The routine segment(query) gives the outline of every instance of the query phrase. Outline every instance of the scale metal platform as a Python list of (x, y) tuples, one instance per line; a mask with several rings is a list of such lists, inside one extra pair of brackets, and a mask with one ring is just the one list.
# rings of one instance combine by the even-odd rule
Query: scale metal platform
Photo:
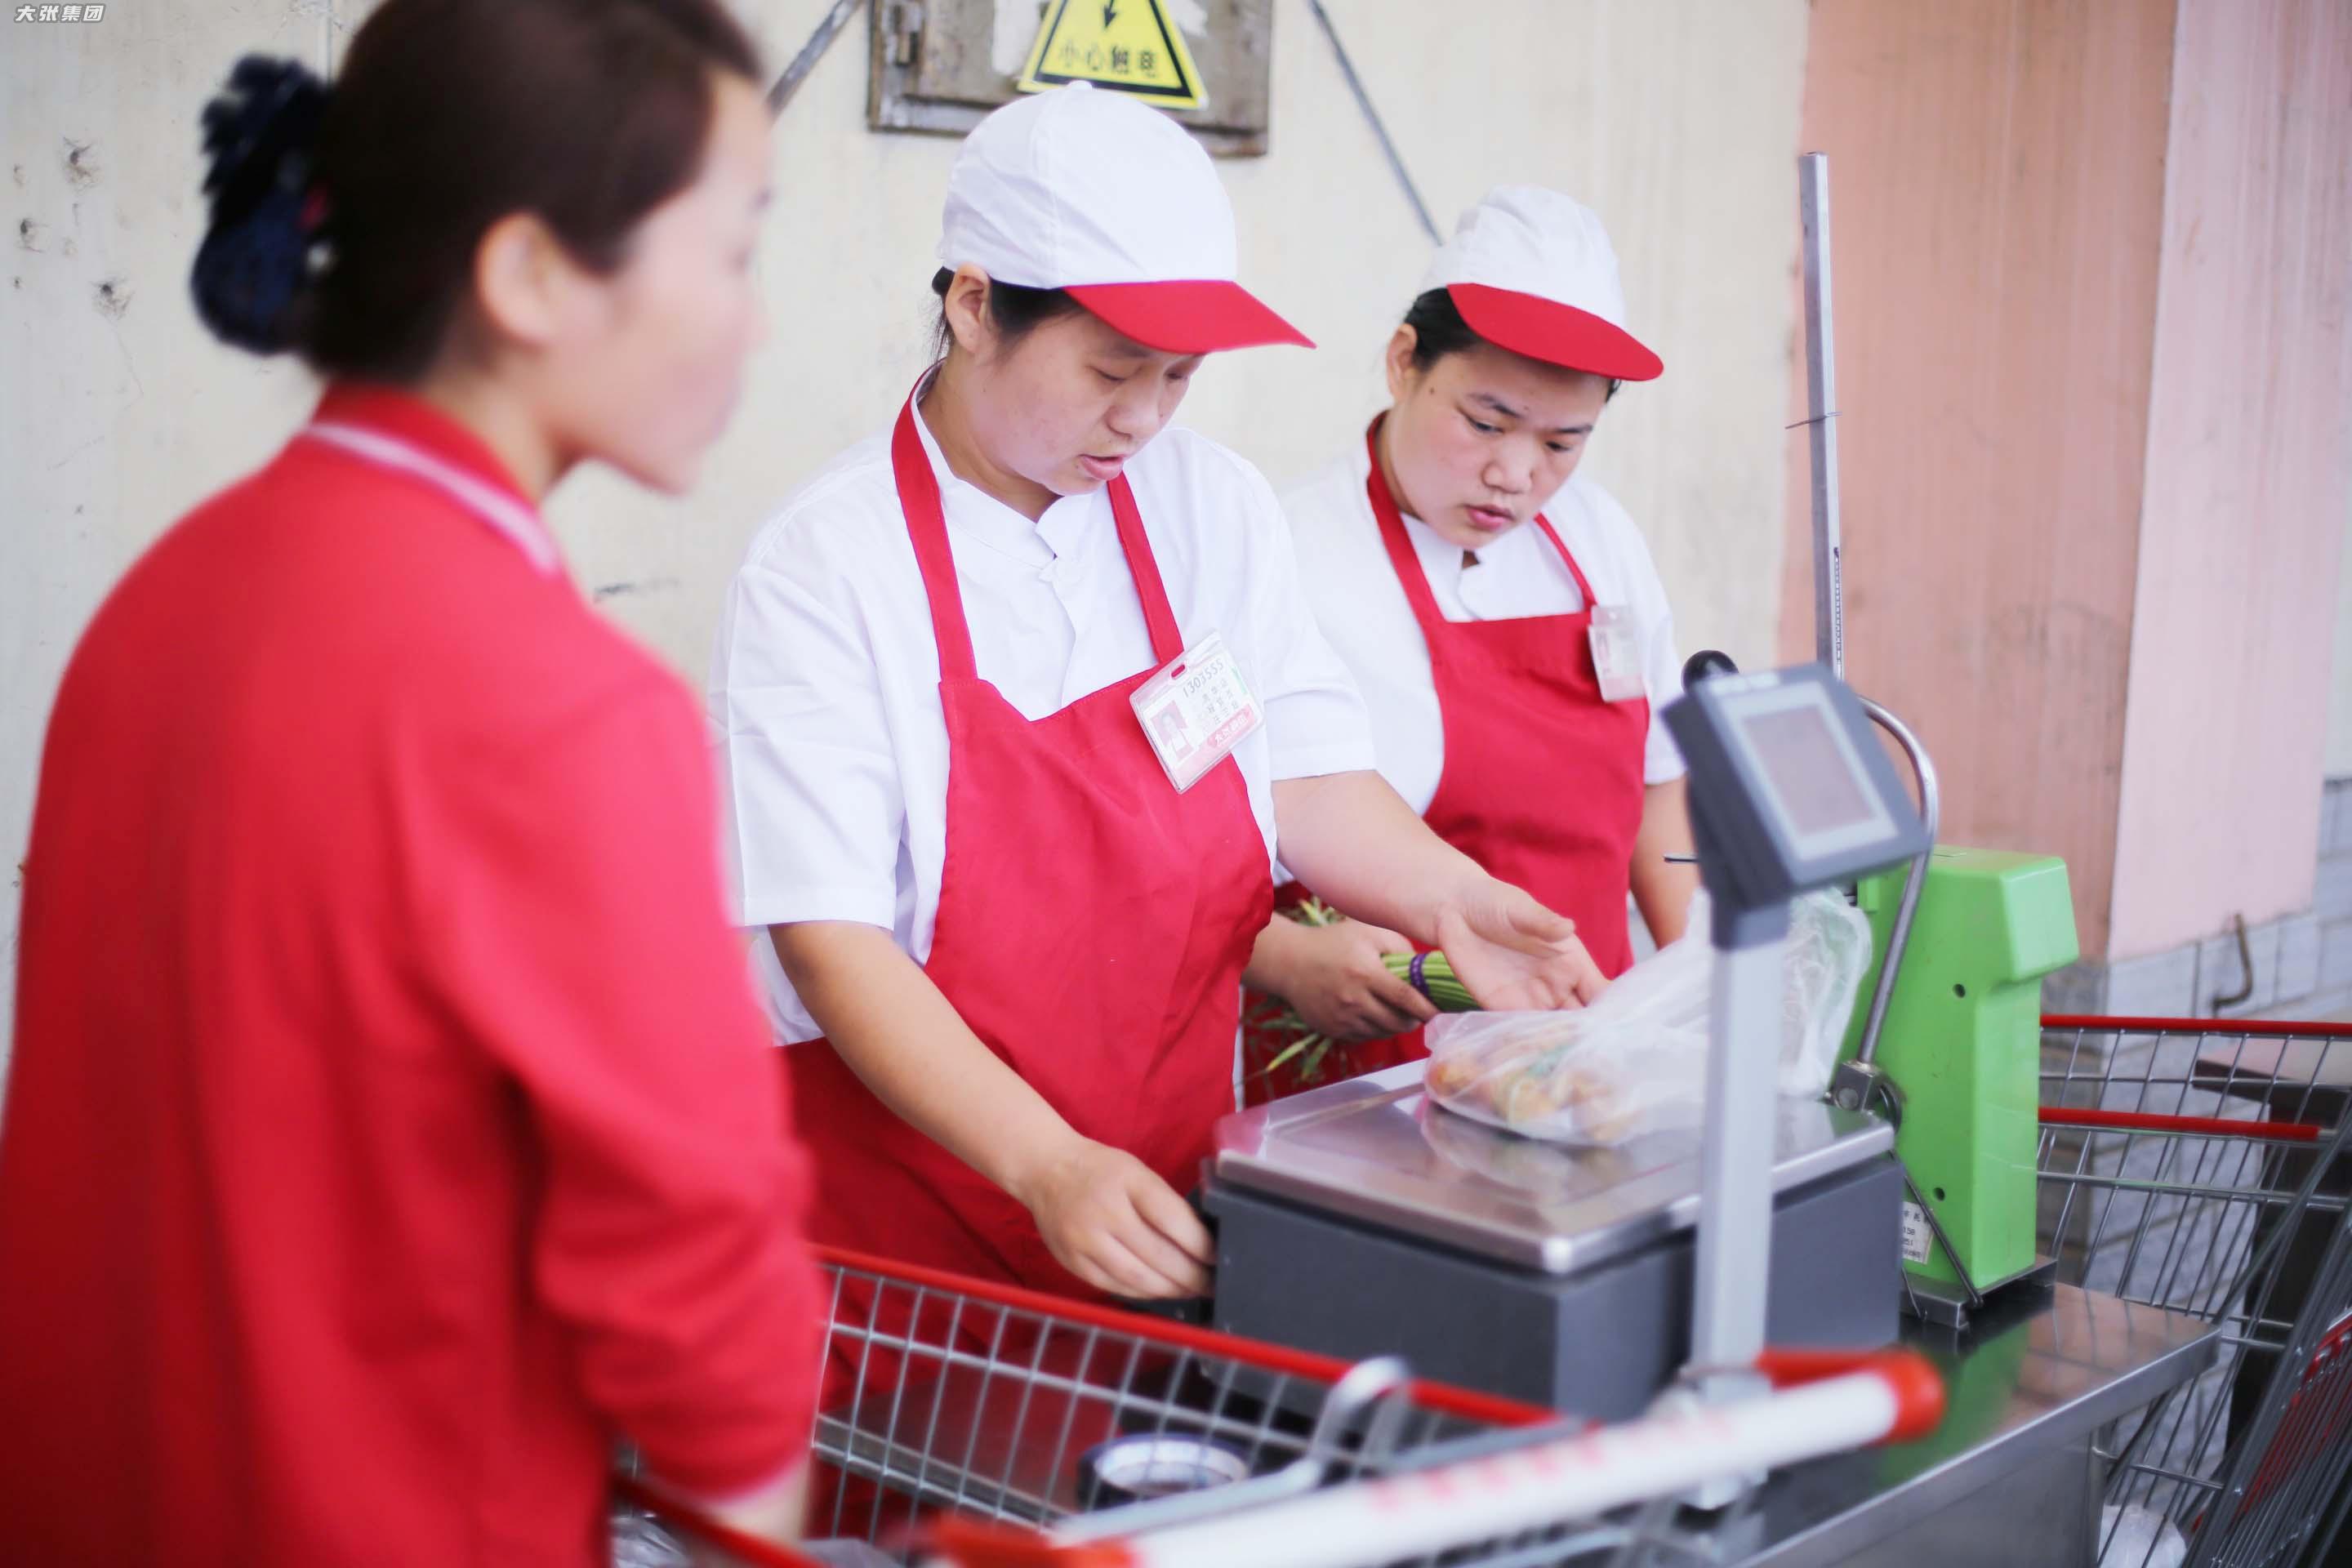
[[(1700, 1129), (1653, 1132), (1613, 1149), (1577, 1149), (1519, 1137), (1447, 1112), (1423, 1096), (1417, 1062), (1324, 1088), (1228, 1118), (1220, 1126), (1203, 1202), (1218, 1224), (1217, 1328), (1345, 1357), (1402, 1353), (1419, 1373), (1607, 1420), (1639, 1414), (1688, 1358), (1695, 1225), (1700, 1203)], [(1852, 1346), (1889, 1343), (1898, 1333), (1902, 1176), (1890, 1156), (1894, 1130), (1875, 1117), (1811, 1101), (1781, 1100), (1777, 1113), (1768, 1331), (1775, 1343)]]

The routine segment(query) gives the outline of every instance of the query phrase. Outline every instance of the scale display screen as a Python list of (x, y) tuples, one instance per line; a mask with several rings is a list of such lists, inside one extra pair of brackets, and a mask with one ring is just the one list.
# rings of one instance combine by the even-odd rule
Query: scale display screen
[(1772, 808), (1785, 825), (1799, 854), (1811, 858), (1891, 835), (1895, 826), (1871, 788), (1856, 749), (1831, 712), (1824, 688), (1811, 683), (1770, 689), (1727, 702), (1736, 739), (1745, 750)]
[(1666, 713), (1667, 721), (1690, 765), (1693, 812), (1705, 817), (1718, 871), (1728, 875), (1738, 889), (1767, 902), (1907, 858), (1924, 844), (1924, 828), (1853, 693), (1821, 666), (1711, 678), (1698, 683)]

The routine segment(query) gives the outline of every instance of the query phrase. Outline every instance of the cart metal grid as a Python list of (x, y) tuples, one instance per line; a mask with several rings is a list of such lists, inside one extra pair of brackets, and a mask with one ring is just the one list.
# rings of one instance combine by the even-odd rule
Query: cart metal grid
[(2050, 1016), (2043, 1022), (2040, 1152), (2041, 1235), (2062, 1279), (2140, 1304), (2198, 1316), (2222, 1328), (2215, 1367), (2110, 1429), (2099, 1449), (2110, 1464), (2104, 1568), (2155, 1568), (2162, 1563), (2280, 1568), (2320, 1561), (2352, 1505), (2352, 1216), (2347, 1216), (2348, 1099), (2352, 1097), (2352, 1026)]
[[(1387, 1563), (1517, 1565), (1716, 1561), (1726, 1519), (1678, 1520), (1672, 1499), (1692, 1488), (1932, 1426), (1942, 1411), (1943, 1386), (1925, 1360), (1905, 1353), (1770, 1352), (1755, 1371), (1752, 1396), (1732, 1405), (1671, 1400), (1652, 1417), (1605, 1429), (1559, 1418), (1549, 1410), (1415, 1379), (1393, 1358), (1350, 1364), (1162, 1320), (830, 1249), (820, 1258), (833, 1286), (820, 1410), (814, 1436), (809, 1535), (874, 1545), (887, 1560), (1167, 1568), (1366, 1568)], [(806, 1565), (812, 1558), (748, 1540), (625, 1476), (615, 1483), (643, 1542), (647, 1521), (742, 1563)]]

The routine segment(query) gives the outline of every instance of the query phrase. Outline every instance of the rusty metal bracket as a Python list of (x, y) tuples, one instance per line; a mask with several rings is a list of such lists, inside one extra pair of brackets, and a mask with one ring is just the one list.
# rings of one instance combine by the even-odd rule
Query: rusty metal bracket
[(2227, 1009), (2242, 1005), (2252, 997), (2256, 988), (2253, 959), (2245, 919), (2242, 911), (2231, 918), (2242, 969), (2242, 984), (2239, 990), (2227, 995), (2216, 994), (2210, 998), (2210, 1005), (2217, 1017)]

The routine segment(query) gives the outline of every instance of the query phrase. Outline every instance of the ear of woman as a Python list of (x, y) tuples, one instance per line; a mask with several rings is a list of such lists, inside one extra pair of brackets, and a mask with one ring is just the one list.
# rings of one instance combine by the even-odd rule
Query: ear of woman
[(1418, 376), (1417, 352), (1419, 338), (1415, 328), (1410, 322), (1400, 325), (1392, 335), (1384, 355), (1384, 370), (1391, 404), (1400, 404), (1405, 400)]
[(941, 300), (946, 329), (952, 345), (966, 353), (980, 356), (987, 353), (995, 336), (989, 321), (991, 284), (987, 275), (978, 267), (967, 264), (954, 270)]
[(541, 219), (530, 213), (514, 213), (491, 225), (476, 251), (473, 279), (475, 305), (491, 335), (528, 348), (543, 348), (561, 335), (567, 316), (577, 312), (572, 301), (579, 270)]

